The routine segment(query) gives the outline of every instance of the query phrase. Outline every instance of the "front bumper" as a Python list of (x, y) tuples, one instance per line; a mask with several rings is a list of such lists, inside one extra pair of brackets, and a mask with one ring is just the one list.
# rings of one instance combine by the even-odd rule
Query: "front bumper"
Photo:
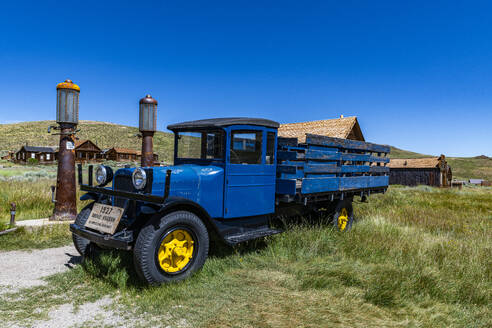
[(91, 241), (98, 245), (116, 249), (127, 250), (131, 250), (134, 239), (132, 231), (121, 231), (113, 235), (104, 234), (92, 231), (85, 228), (76, 224), (70, 224), (70, 231), (75, 234)]

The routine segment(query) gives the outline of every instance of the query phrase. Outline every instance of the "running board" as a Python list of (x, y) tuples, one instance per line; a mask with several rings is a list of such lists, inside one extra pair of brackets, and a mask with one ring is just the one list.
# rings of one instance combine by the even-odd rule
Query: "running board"
[(269, 228), (268, 226), (264, 226), (256, 229), (240, 233), (224, 236), (224, 239), (228, 244), (233, 245), (250, 240), (268, 236), (284, 232), (281, 230)]

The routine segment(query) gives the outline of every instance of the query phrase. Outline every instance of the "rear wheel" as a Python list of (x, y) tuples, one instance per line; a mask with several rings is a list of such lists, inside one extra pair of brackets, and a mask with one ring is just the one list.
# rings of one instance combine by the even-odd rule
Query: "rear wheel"
[(332, 223), (335, 228), (340, 231), (346, 231), (351, 229), (354, 219), (353, 212), (352, 199), (345, 199), (343, 200), (339, 200), (335, 209), (335, 213), (333, 215)]
[(138, 236), (134, 249), (134, 262), (136, 270), (140, 278), (149, 284), (156, 285), (165, 282), (175, 281), (184, 279), (188, 277), (193, 273), (202, 268), (208, 254), (209, 244), (209, 238), (207, 230), (205, 226), (198, 216), (190, 212), (184, 211), (177, 211), (168, 214), (160, 218), (156, 218), (152, 220), (143, 227)]

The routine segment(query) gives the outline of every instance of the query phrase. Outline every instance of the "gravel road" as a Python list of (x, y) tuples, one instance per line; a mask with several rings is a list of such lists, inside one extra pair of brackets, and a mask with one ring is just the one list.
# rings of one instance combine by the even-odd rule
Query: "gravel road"
[(71, 268), (76, 264), (80, 263), (82, 259), (72, 245), (63, 247), (29, 251), (18, 251), (0, 252), (0, 262), (1, 266), (0, 275), (0, 293), (17, 290), (23, 288), (46, 284), (42, 279), (53, 274), (65, 271)]

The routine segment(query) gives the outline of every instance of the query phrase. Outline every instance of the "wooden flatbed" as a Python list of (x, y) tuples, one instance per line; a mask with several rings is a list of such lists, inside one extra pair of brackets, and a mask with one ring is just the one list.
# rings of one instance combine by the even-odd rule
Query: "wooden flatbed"
[(336, 138), (310, 134), (306, 134), (306, 143), (298, 143), (297, 138), (278, 138), (277, 153), (278, 158), (276, 190), (277, 202), (289, 202), (296, 201), (305, 203), (318, 200), (335, 199), (357, 195), (364, 196), (374, 193), (386, 192), (389, 182), (389, 158), (390, 146), (382, 145), (367, 142)]

